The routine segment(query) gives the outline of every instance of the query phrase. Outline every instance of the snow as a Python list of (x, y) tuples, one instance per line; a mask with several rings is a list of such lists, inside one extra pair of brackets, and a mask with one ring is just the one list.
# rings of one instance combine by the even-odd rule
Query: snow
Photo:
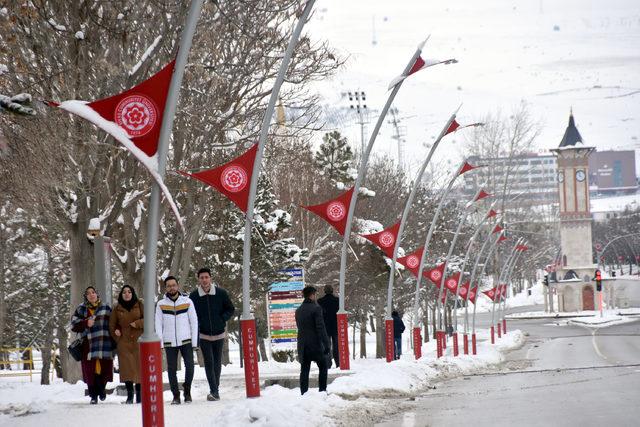
[(136, 73), (138, 70), (142, 65), (154, 51), (162, 38), (162, 36), (160, 35), (156, 37), (152, 43), (143, 54), (139, 61), (137, 62), (129, 72), (130, 76)]
[(614, 310), (604, 310), (601, 318), (599, 313), (590, 312), (592, 316), (586, 317), (577, 317), (568, 319), (568, 323), (586, 326), (592, 328), (598, 328), (611, 326), (613, 324), (619, 324), (633, 322), (637, 320), (640, 316), (623, 316), (619, 314)]
[(116, 18), (117, 20), (121, 20), (125, 17), (124, 16), (122, 13), (118, 13), (117, 17)]
[(91, 218), (88, 225), (88, 229), (91, 230), (100, 230), (101, 226), (100, 225), (100, 219), (98, 218)]
[(629, 195), (601, 198), (590, 198), (590, 209), (592, 213), (605, 212), (623, 212), (626, 208), (633, 209), (638, 209), (640, 206), (640, 194), (632, 194), (634, 195)]
[(57, 24), (55, 20), (52, 18), (50, 18), (48, 22), (49, 22), (49, 24), (53, 26), (56, 30), (61, 31), (65, 31), (66, 29), (67, 28), (63, 25)]
[(364, 196), (367, 197), (375, 197), (376, 194), (375, 191), (369, 190), (368, 188), (364, 187), (360, 187), (359, 190), (359, 194)]
[(74, 35), (75, 38), (79, 40), (82, 40), (86, 37), (85, 36), (83, 31), (77, 31)]
[(150, 158), (132, 142), (125, 130), (113, 122), (106, 120), (94, 110), (88, 106), (86, 101), (71, 100), (60, 103), (59, 107), (69, 112), (77, 115), (89, 121), (112, 136), (138, 159), (149, 172), (160, 188), (170, 206), (173, 211), (180, 228), (184, 231), (183, 221), (171, 194), (165, 184), (158, 171), (157, 154)]
[[(290, 389), (275, 385), (263, 388), (259, 398), (246, 399), (244, 392), (243, 370), (238, 365), (239, 352), (235, 343), (231, 343), (231, 359), (234, 364), (223, 367), (221, 382), (221, 402), (206, 402), (205, 397), (208, 389), (203, 368), (196, 365), (192, 394), (195, 401), (189, 405), (172, 406), (167, 403), (171, 395), (170, 391), (164, 392), (166, 425), (301, 426), (329, 426), (349, 421), (354, 409), (360, 408), (368, 413), (372, 397), (415, 395), (425, 391), (434, 384), (448, 378), (482, 372), (504, 361), (506, 352), (521, 347), (525, 341), (525, 335), (518, 330), (507, 333), (492, 346), (488, 342), (488, 330), (478, 330), (478, 356), (451, 356), (452, 345), (448, 345), (446, 356), (440, 359), (435, 359), (435, 343), (431, 341), (423, 346), (423, 357), (416, 362), (410, 349), (399, 360), (389, 364), (383, 359), (352, 359), (350, 371), (330, 370), (330, 374), (342, 375), (329, 384), (327, 393), (312, 388), (302, 397), (298, 388)], [(85, 418), (89, 413), (94, 427), (113, 425), (114, 416), (125, 425), (139, 425), (140, 409), (138, 405), (120, 405), (124, 397), (111, 395), (95, 406), (88, 406), (88, 399), (84, 395), (85, 385), (81, 382), (71, 385), (54, 378), (52, 385), (46, 386), (16, 378), (0, 379), (0, 424), (10, 424), (14, 426), (67, 426), (71, 420)], [(282, 363), (271, 361), (258, 363), (261, 378), (297, 378), (300, 367), (298, 362)], [(317, 376), (317, 370), (312, 368), (311, 377)], [(179, 372), (178, 377), (182, 378), (185, 372)], [(404, 334), (408, 343), (410, 334)], [(162, 378), (167, 382), (166, 371)], [(113, 379), (118, 382), (116, 374)]]

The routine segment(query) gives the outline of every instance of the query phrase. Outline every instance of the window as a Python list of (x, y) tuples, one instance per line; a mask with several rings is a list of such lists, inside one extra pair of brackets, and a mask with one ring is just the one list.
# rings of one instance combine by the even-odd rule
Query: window
[(614, 160), (613, 169), (613, 185), (617, 187), (619, 187), (623, 186), (622, 165), (622, 164), (621, 160)]

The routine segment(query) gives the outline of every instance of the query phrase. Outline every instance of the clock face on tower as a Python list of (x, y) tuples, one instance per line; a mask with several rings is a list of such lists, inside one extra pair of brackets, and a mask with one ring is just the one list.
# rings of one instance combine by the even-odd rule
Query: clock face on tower
[(584, 170), (577, 170), (576, 173), (576, 180), (580, 182), (584, 181), (586, 177)]
[(564, 174), (562, 171), (558, 173), (558, 180), (560, 183), (564, 182)]

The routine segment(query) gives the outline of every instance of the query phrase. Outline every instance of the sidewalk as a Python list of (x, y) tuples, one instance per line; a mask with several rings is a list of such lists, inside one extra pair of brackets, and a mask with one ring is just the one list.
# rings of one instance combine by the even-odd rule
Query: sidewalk
[[(587, 318), (600, 315), (598, 311), (559, 312), (554, 312), (550, 313), (542, 311), (537, 312), (529, 312), (515, 313), (506, 315), (507, 320), (541, 319), (550, 318), (548, 319), (567, 318)], [(628, 308), (626, 309), (605, 310), (607, 313), (619, 316), (631, 316), (640, 315), (640, 308)]]

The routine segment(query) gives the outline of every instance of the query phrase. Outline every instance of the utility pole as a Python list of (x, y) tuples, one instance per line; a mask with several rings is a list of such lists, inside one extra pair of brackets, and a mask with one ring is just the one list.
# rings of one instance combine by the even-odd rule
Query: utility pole
[(392, 138), (396, 140), (398, 153), (398, 168), (400, 172), (404, 171), (405, 164), (404, 155), (404, 135), (404, 128), (400, 126), (401, 119), (398, 115), (399, 112), (397, 108), (393, 107), (390, 109), (391, 119), (387, 122), (392, 125), (394, 129), (394, 132)]
[(358, 90), (351, 92), (352, 91), (347, 92), (350, 104), (350, 110), (356, 112), (357, 122), (360, 126), (361, 133), (360, 144), (360, 154), (364, 153), (365, 147), (365, 125), (369, 123), (368, 113), (368, 109), (366, 103), (366, 96), (365, 92), (358, 89)]

